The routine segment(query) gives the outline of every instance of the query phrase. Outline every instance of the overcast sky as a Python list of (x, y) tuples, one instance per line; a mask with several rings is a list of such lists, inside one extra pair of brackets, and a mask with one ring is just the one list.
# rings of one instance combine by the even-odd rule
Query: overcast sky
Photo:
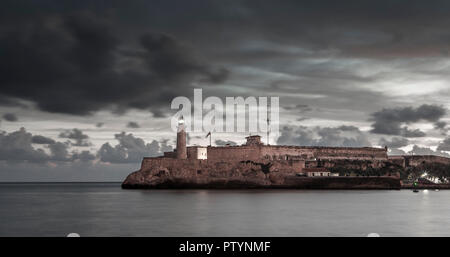
[[(437, 154), (447, 156), (450, 149), (449, 127), (450, 89), (450, 2), (409, 0), (371, 1), (221, 1), (167, 1), (22, 1), (1, 1), (0, 18), (0, 181), (120, 181), (130, 172), (139, 168), (142, 156), (155, 156), (172, 149), (176, 137), (170, 129), (170, 118), (176, 111), (170, 109), (171, 100), (177, 96), (193, 97), (193, 88), (202, 88), (205, 96), (280, 96), (280, 133), (278, 138), (272, 138), (271, 144), (354, 146), (388, 146), (392, 154)], [(245, 133), (212, 134), (214, 144), (243, 143)], [(189, 144), (209, 144), (204, 133), (189, 134)]]

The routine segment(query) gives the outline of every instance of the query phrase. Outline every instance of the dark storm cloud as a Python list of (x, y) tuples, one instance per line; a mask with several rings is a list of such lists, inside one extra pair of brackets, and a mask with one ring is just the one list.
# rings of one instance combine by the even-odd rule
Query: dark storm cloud
[(387, 146), (389, 148), (400, 148), (408, 145), (409, 144), (409, 140), (407, 138), (395, 137), (394, 137), (390, 140), (388, 140), (384, 138), (381, 138), (379, 142), (379, 145), (383, 146)]
[(447, 110), (441, 106), (424, 104), (416, 108), (411, 107), (395, 108), (386, 108), (372, 114), (370, 120), (375, 122), (372, 125), (371, 133), (402, 136), (407, 137), (422, 137), (426, 134), (418, 129), (412, 130), (407, 127), (402, 125), (414, 123), (424, 120), (422, 121), (437, 122), (446, 114)]
[(150, 69), (158, 74), (163, 80), (173, 80), (187, 75), (198, 74), (206, 75), (206, 79), (213, 83), (222, 82), (228, 76), (228, 71), (223, 69), (216, 71), (211, 70), (210, 67), (201, 62), (196, 58), (188, 48), (184, 46), (173, 37), (165, 34), (146, 34), (140, 37), (140, 43), (147, 51), (142, 53), (142, 56)]
[(39, 135), (36, 135), (32, 136), (32, 143), (37, 144), (54, 144), (55, 142), (56, 141), (52, 139), (44, 136)]
[(133, 50), (131, 55), (119, 49), (124, 44), (111, 21), (89, 12), (77, 12), (73, 14), (31, 15), (15, 24), (14, 19), (0, 26), (0, 71), (1, 75), (0, 80), (0, 94), (7, 99), (23, 99), (33, 101), (43, 111), (83, 115), (102, 109), (113, 109), (122, 112), (130, 108), (150, 109), (161, 116), (161, 107), (168, 108), (172, 98), (189, 89), (191, 82), (200, 81), (215, 83), (223, 81), (228, 76), (228, 71), (222, 68), (215, 69), (189, 51), (193, 49), (186, 48), (172, 36), (159, 33), (147, 33), (140, 37), (138, 51)]
[[(54, 162), (71, 162), (79, 160), (82, 161), (87, 161), (92, 160), (93, 155), (86, 151), (79, 153), (75, 152), (69, 153), (69, 146), (67, 143), (57, 142), (48, 138), (38, 135), (33, 135), (22, 128), (20, 130), (9, 133), (4, 132), (0, 133), (0, 161), (17, 162), (44, 163), (51, 161)], [(33, 143), (38, 144), (46, 144), (50, 152), (49, 154), (40, 148), (37, 149), (32, 146)]]
[(222, 146), (229, 145), (233, 146), (237, 145), (237, 143), (233, 141), (228, 140), (224, 141), (226, 140), (222, 140), (218, 139), (220, 140), (215, 140), (215, 144), (218, 146)]
[(372, 146), (366, 135), (357, 128), (352, 126), (330, 127), (321, 127), (309, 128), (302, 126), (295, 127), (291, 126), (286, 126), (281, 129), (281, 134), (277, 141), (277, 144), (284, 145), (320, 146), (328, 146), (351, 147)]
[(4, 96), (0, 94), (0, 106), (15, 107), (22, 107), (26, 108), (26, 105), (23, 104), (18, 101), (18, 99), (13, 99), (10, 97)]
[(160, 143), (154, 140), (150, 143), (145, 143), (145, 141), (130, 134), (125, 134), (127, 133), (123, 132), (114, 136), (120, 142), (116, 146), (112, 146), (108, 143), (103, 144), (98, 152), (98, 156), (102, 162), (119, 163), (137, 163), (141, 162), (143, 157), (150, 156), (155, 156), (160, 155), (164, 152), (173, 150), (171, 149), (173, 148), (167, 145), (167, 140)]
[(127, 123), (126, 127), (129, 128), (140, 128), (140, 126), (137, 122), (133, 122), (131, 121)]
[(91, 144), (88, 139), (89, 139), (89, 136), (83, 133), (80, 129), (74, 128), (75, 129), (64, 131), (66, 132), (61, 132), (59, 135), (60, 138), (64, 138), (71, 139), (75, 141), (76, 142), (71, 144), (74, 146), (90, 146)]
[(11, 113), (7, 113), (2, 116), (4, 120), (11, 122), (15, 122), (18, 121), (18, 117), (15, 114)]
[[(288, 0), (278, 1), (264, 0), (258, 1), (243, 0), (239, 1), (170, 1), (149, 1), (145, 3), (129, 5), (122, 13), (122, 18), (136, 26), (145, 26), (138, 17), (146, 16), (147, 23), (193, 39), (201, 43), (206, 41), (215, 42), (206, 48), (231, 45), (240, 40), (255, 40), (262, 39), (273, 42), (282, 42), (318, 52), (322, 50), (334, 50), (345, 56), (354, 56), (374, 58), (427, 56), (444, 56), (449, 49), (448, 42), (450, 35), (447, 28), (450, 23), (448, 15), (450, 2), (442, 0), (425, 2), (418, 0), (400, 0), (396, 1), (386, 0), (375, 1), (365, 0), (336, 1), (330, 0)], [(291, 54), (287, 50), (272, 48), (253, 48), (234, 53), (231, 57), (246, 60), (254, 58), (259, 59), (277, 58)], [(137, 15), (130, 19), (130, 13)], [(185, 28), (196, 28), (191, 30)]]

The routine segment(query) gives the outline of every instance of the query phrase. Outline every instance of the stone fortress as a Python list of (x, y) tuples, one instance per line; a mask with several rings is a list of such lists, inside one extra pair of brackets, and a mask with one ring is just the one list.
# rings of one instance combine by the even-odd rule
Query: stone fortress
[[(365, 147), (329, 147), (269, 145), (261, 143), (261, 137), (257, 135), (248, 136), (245, 144), (237, 146), (186, 146), (186, 134), (183, 121), (180, 120), (177, 133), (177, 145), (175, 150), (158, 157), (145, 157), (142, 162), (140, 170), (130, 174), (122, 184), (123, 188), (330, 188), (372, 188), (377, 189), (390, 188), (400, 188), (399, 170), (421, 165), (425, 163), (438, 163), (450, 165), (450, 158), (435, 156), (389, 156), (387, 147), (383, 148)], [(377, 176), (364, 176), (365, 171), (378, 171)], [(348, 170), (357, 171), (360, 177), (344, 173)], [(385, 172), (380, 177), (380, 171)]]

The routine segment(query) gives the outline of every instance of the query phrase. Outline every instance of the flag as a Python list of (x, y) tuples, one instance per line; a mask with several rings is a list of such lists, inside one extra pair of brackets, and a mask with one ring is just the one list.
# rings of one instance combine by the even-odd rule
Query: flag
[(208, 132), (208, 133), (205, 138), (208, 138), (206, 137), (211, 136), (211, 132)]

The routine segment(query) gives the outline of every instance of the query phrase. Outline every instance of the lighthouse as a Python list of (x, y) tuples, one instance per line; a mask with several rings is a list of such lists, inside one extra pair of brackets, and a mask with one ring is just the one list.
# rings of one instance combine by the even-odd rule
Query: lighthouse
[(176, 155), (177, 159), (187, 159), (186, 139), (186, 135), (184, 121), (183, 117), (182, 115), (178, 122), (177, 138), (177, 142)]

